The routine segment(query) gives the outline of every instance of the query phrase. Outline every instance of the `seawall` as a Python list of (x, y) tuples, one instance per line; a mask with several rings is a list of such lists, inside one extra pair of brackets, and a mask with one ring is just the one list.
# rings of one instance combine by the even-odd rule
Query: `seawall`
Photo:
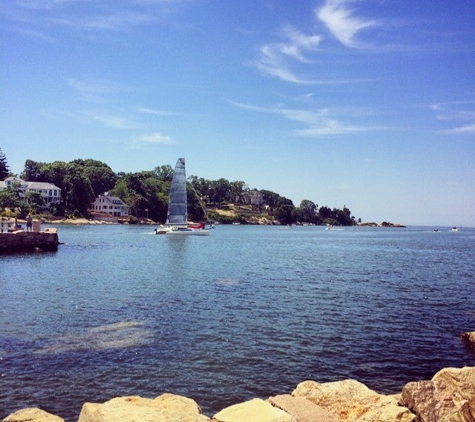
[(27, 252), (57, 251), (59, 243), (57, 231), (55, 228), (48, 228), (40, 232), (19, 230), (6, 233), (0, 233), (0, 254), (8, 253)]

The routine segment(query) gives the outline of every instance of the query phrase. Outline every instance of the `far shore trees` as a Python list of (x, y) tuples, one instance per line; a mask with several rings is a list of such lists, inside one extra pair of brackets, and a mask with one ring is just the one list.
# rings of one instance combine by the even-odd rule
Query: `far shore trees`
[[(68, 215), (88, 217), (94, 201), (97, 196), (106, 192), (123, 200), (129, 207), (129, 215), (138, 218), (148, 218), (157, 222), (165, 222), (167, 213), (168, 201), (173, 173), (173, 168), (169, 165), (156, 166), (154, 170), (131, 173), (120, 172), (116, 173), (106, 164), (100, 161), (91, 159), (76, 159), (68, 163), (59, 161), (45, 163), (27, 159), (23, 171), (20, 176), (24, 181), (52, 182), (62, 190), (61, 204), (53, 206), (51, 210), (55, 215), (64, 216)], [(349, 209), (345, 206), (341, 209), (318, 205), (310, 200), (304, 199), (297, 208), (291, 200), (269, 190), (250, 189), (244, 181), (229, 181), (224, 178), (209, 180), (192, 175), (188, 179), (188, 212), (190, 220), (199, 221), (205, 218), (204, 208), (218, 221), (226, 223), (247, 221), (245, 216), (238, 213), (233, 217), (212, 210), (227, 209), (234, 204), (242, 209), (248, 207), (250, 212), (264, 217), (268, 220), (275, 218), (280, 224), (316, 224), (353, 225), (357, 224)], [(17, 203), (12, 192), (5, 192), (0, 198), (0, 206)], [(29, 200), (33, 212), (43, 207), (39, 199), (32, 196)], [(0, 172), (9, 175), (5, 157), (0, 151)], [(258, 194), (258, 201), (254, 200)]]

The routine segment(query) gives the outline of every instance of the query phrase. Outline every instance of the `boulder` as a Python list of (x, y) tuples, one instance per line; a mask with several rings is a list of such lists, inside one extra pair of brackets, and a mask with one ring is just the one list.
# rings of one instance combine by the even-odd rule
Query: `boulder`
[(341, 422), (341, 419), (336, 416), (325, 409), (309, 400), (304, 397), (295, 397), (288, 394), (271, 397), (268, 400), (272, 405), (286, 412), (295, 418), (299, 422)]
[(209, 422), (211, 419), (203, 415), (201, 409), (194, 400), (181, 396), (170, 394), (164, 394), (154, 399), (151, 399), (134, 396), (114, 398), (102, 404), (92, 403), (84, 403), (78, 422), (166, 422), (172, 421), (189, 422)]
[(268, 402), (257, 398), (246, 402), (233, 405), (218, 412), (212, 419), (213, 422), (294, 422), (298, 421), (284, 411), (273, 406)]
[(460, 337), (465, 344), (475, 353), (475, 332), (469, 332), (462, 334)]
[(431, 381), (421, 381), (408, 383), (403, 389), (402, 394), (401, 403), (409, 408), (418, 415), (421, 422), (475, 422), (475, 367), (466, 367), (464, 368), (445, 368), (435, 374)]
[(305, 381), (299, 384), (292, 394), (295, 397), (305, 397), (305, 398), (329, 411), (344, 421), (371, 422), (407, 422), (416, 421), (416, 416), (408, 409), (397, 404), (401, 396), (397, 395), (382, 395), (370, 389), (363, 384), (355, 380), (345, 380), (335, 382), (319, 383), (312, 381)]
[(64, 419), (46, 412), (40, 409), (36, 408), (26, 408), (11, 414), (5, 418), (4, 418), (2, 422), (56, 422), (65, 422)]

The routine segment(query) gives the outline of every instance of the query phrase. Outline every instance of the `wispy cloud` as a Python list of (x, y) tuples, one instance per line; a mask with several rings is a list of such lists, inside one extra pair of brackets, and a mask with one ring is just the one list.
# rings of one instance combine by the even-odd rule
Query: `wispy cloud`
[(154, 133), (144, 134), (140, 136), (132, 136), (132, 145), (136, 146), (141, 145), (153, 144), (158, 145), (168, 145), (177, 143), (169, 136), (162, 134), (158, 132), (152, 132)]
[(360, 48), (365, 45), (355, 38), (360, 31), (380, 24), (377, 21), (356, 17), (354, 9), (349, 7), (349, 4), (354, 3), (358, 0), (326, 0), (324, 6), (315, 11), (317, 16), (328, 28), (333, 35), (343, 44), (348, 47), (355, 48)]
[(475, 100), (467, 100), (465, 101), (457, 101), (434, 104), (432, 104), (428, 107), (435, 113), (435, 118), (440, 121), (451, 122), (455, 125), (458, 121), (459, 122), (456, 126), (444, 131), (444, 133), (449, 134), (471, 135), (475, 134)]
[(177, 112), (162, 110), (152, 109), (145, 107), (139, 107), (138, 106), (137, 111), (144, 114), (160, 116), (180, 116), (184, 114), (182, 113)]
[(54, 43), (55, 39), (51, 36), (43, 32), (31, 29), (23, 29), (19, 28), (21, 29), (17, 29), (18, 33), (25, 35), (25, 36), (40, 39), (49, 43)]
[(69, 4), (77, 2), (79, 0), (17, 0), (17, 5), (24, 8), (35, 9), (52, 9), (65, 6)]
[(336, 116), (335, 112), (327, 108), (306, 110), (304, 109), (293, 109), (282, 107), (261, 107), (230, 101), (231, 104), (237, 107), (257, 112), (274, 114), (282, 117), (288, 120), (304, 124), (308, 126), (302, 129), (298, 129), (293, 132), (294, 136), (305, 137), (316, 137), (348, 134), (381, 129), (380, 127), (357, 125), (340, 120)]
[(458, 134), (475, 135), (475, 123), (473, 124), (471, 124), (458, 127), (452, 129), (446, 132), (449, 133)]
[(80, 99), (87, 102), (100, 103), (109, 103), (114, 101), (113, 98), (116, 94), (123, 92), (130, 91), (130, 88), (117, 85), (110, 81), (102, 80), (90, 80), (84, 79), (68, 78), (66, 81), (67, 85), (78, 93)]
[(149, 23), (154, 20), (152, 16), (144, 13), (138, 13), (130, 11), (125, 11), (121, 13), (118, 13), (99, 15), (83, 19), (82, 24), (83, 27), (88, 29), (120, 31), (125, 28)]
[(81, 0), (13, 0), (15, 5), (16, 13), (11, 13), (10, 19), (14, 20), (16, 15), (21, 16), (22, 25), (34, 25), (52, 32), (55, 25), (73, 30), (91, 33), (101, 31), (127, 31), (133, 28), (152, 24), (165, 16), (169, 17), (172, 12), (178, 9), (174, 6), (191, 0), (124, 0), (116, 3), (111, 1)]
[(127, 129), (127, 130), (140, 128), (141, 126), (140, 124), (125, 117), (118, 115), (109, 114), (104, 112), (90, 112), (86, 115), (92, 120), (98, 122), (105, 126), (110, 128), (121, 129)]
[(306, 35), (292, 27), (288, 26), (283, 29), (282, 33), (286, 41), (282, 42), (265, 44), (260, 48), (258, 60), (254, 64), (258, 70), (267, 75), (272, 76), (284, 81), (303, 84), (312, 82), (296, 75), (291, 69), (291, 62), (296, 62), (307, 63), (311, 61), (306, 58), (305, 53), (316, 49), (322, 38), (318, 35)]

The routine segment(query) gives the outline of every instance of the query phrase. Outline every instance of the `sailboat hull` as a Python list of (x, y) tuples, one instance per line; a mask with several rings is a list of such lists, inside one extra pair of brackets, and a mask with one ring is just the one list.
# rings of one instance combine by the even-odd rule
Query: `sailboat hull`
[(182, 228), (171, 227), (170, 230), (165, 233), (166, 235), (177, 236), (186, 236), (190, 235), (197, 236), (207, 236), (209, 235), (209, 231), (204, 229)]

